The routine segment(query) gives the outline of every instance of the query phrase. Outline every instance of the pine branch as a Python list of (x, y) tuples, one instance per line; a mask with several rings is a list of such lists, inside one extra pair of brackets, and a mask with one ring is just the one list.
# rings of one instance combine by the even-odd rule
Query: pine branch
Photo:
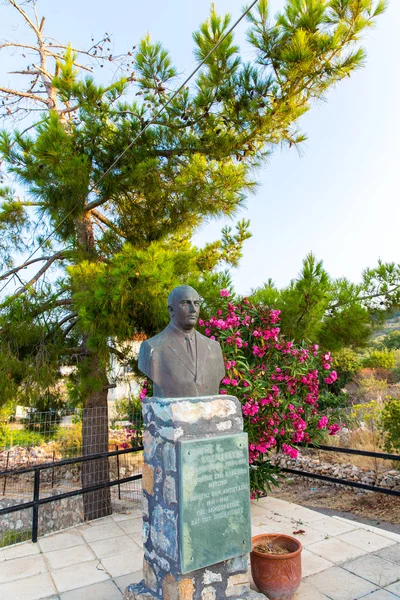
[(65, 260), (65, 254), (64, 256), (65, 249), (51, 256), (44, 256), (33, 259), (21, 265), (10, 270), (4, 274), (0, 276), (0, 281), (6, 279), (12, 275), (32, 264), (37, 262), (44, 261), (50, 261), (54, 262), (56, 260)]
[(79, 321), (79, 317), (78, 317), (74, 319), (70, 324), (63, 332), (63, 336), (66, 337), (75, 326), (78, 322)]
[(49, 258), (43, 267), (38, 271), (34, 277), (22, 287), (17, 290), (14, 295), (10, 297), (10, 301), (20, 296), (32, 286), (51, 266), (56, 260), (64, 260), (65, 258), (61, 253), (57, 253), (57, 254)]
[(363, 296), (359, 296), (353, 299), (343, 302), (337, 302), (329, 306), (327, 310), (330, 310), (342, 307), (347, 305), (374, 299), (383, 296), (388, 297), (395, 292), (400, 289), (400, 283), (386, 292), (378, 292), (371, 294)]
[(38, 38), (41, 36), (41, 32), (39, 28), (35, 26), (35, 25), (24, 10), (21, 8), (15, 0), (8, 0), (11, 5), (19, 12), (28, 24), (35, 32)]
[(96, 210), (92, 208), (91, 213), (91, 214), (102, 223), (108, 227), (117, 234), (125, 239), (127, 239), (127, 235), (117, 226), (108, 219), (103, 215)]
[(109, 345), (107, 345), (108, 350), (113, 354), (117, 356), (121, 361), (126, 361), (126, 356), (120, 351), (114, 347)]
[(5, 94), (11, 95), (23, 98), (26, 98), (40, 102), (46, 105), (48, 105), (49, 102), (43, 98), (35, 94), (28, 92), (19, 91), (8, 88), (0, 87), (0, 92), (4, 93)]
[(76, 317), (77, 317), (78, 313), (76, 312), (72, 312), (65, 316), (62, 320), (57, 322), (57, 326), (61, 326), (70, 320)]

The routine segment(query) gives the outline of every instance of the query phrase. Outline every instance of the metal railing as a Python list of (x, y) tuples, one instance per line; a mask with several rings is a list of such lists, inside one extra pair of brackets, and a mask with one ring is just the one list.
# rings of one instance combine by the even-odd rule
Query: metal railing
[[(119, 456), (134, 453), (143, 450), (143, 446), (136, 446), (131, 448), (112, 451), (65, 459), (55, 462), (49, 462), (12, 470), (0, 471), (0, 477), (8, 478), (9, 477), (32, 473), (34, 477), (33, 486), (33, 497), (31, 501), (21, 503), (0, 509), (0, 516), (19, 511), (28, 509), (32, 509), (32, 533), (31, 538), (32, 542), (37, 542), (38, 537), (39, 507), (50, 503), (112, 487), (118, 486), (120, 498), (120, 486), (122, 485), (142, 478), (141, 472), (127, 477), (120, 478)], [(112, 480), (93, 485), (83, 487), (56, 495), (40, 498), (41, 471), (57, 468), (80, 463), (84, 463), (93, 460), (105, 459), (110, 457), (117, 457), (117, 478)]]
[[(375, 486), (363, 483), (335, 477), (310, 472), (301, 470), (284, 467), (279, 467), (282, 472), (309, 478), (366, 490), (394, 496), (400, 496), (400, 490), (395, 490), (381, 486)], [(400, 461), (400, 455), (366, 451), (340, 447), (308, 444), (298, 444), (304, 448), (322, 451), (356, 455), (394, 461)]]

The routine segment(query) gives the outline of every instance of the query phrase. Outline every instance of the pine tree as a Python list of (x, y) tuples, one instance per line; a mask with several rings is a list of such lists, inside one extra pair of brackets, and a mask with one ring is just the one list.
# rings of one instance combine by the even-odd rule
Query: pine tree
[(280, 310), (282, 314), (281, 322), (283, 331), (291, 338), (297, 341), (305, 340), (311, 343), (317, 343), (327, 350), (335, 351), (345, 348), (362, 348), (367, 344), (373, 329), (379, 326), (388, 313), (400, 305), (400, 264), (378, 262), (378, 267), (371, 269), (366, 269), (362, 275), (360, 283), (355, 284), (344, 278), (333, 279), (324, 268), (322, 261), (318, 261), (313, 254), (308, 254), (304, 260), (300, 275), (286, 287), (279, 290), (271, 279), (250, 295), (252, 300)]
[[(206, 62), (193, 81), (176, 95), (172, 93), (180, 82), (167, 50), (147, 36), (121, 61), (127, 75), (107, 86), (99, 85), (85, 59), (100, 62), (117, 60), (107, 51), (109, 35), (86, 51), (54, 43), (44, 32), (44, 20), (38, 16), (35, 1), (28, 4), (7, 0), (29, 28), (34, 41), (4, 42), (0, 48), (27, 49), (37, 54), (37, 60), (18, 72), (27, 76), (29, 82), (24, 89), (0, 88), (4, 116), (29, 118), (25, 131), (2, 131), (0, 146), (6, 176), (16, 178), (27, 195), (21, 198), (5, 180), (0, 218), (3, 282), (23, 277), (25, 267), (36, 265), (39, 271), (2, 300), (0, 322), (0, 386), (2, 400), (17, 393), (32, 397), (49, 388), (58, 377), (61, 364), (74, 364), (78, 367), (77, 392), (86, 408), (107, 407), (108, 365), (110, 351), (122, 355), (115, 344), (137, 332), (152, 333), (165, 322), (164, 298), (171, 287), (182, 281), (194, 282), (210, 293), (210, 281), (222, 276), (212, 272), (224, 261), (233, 265), (240, 257), (241, 245), (248, 235), (248, 224), (240, 223), (237, 232), (225, 231), (222, 240), (199, 250), (189, 242), (194, 229), (208, 218), (234, 214), (255, 186), (254, 172), (278, 146), (299, 144), (305, 137), (297, 129), (298, 119), (331, 87), (362, 65), (365, 55), (358, 42), (363, 31), (374, 24), (376, 18), (384, 9), (384, 2), (368, 0), (287, 0), (283, 12), (274, 19), (269, 18), (267, 0), (261, 0), (249, 17), (248, 41), (256, 56), (252, 62), (245, 62), (228, 31), (230, 16), (220, 17), (212, 7), (209, 17), (194, 34), (196, 60)], [(91, 422), (88, 416), (83, 426), (84, 453), (92, 453), (91, 434), (95, 430), (101, 441), (96, 450), (107, 450), (107, 422)], [(84, 474), (84, 486), (107, 478), (107, 465), (104, 461)], [(40, 251), (26, 263), (14, 265), (17, 251), (28, 251), (40, 244)], [(86, 503), (86, 515), (90, 518), (107, 513), (107, 493), (92, 512)], [(37, 108), (41, 110), (39, 122), (35, 118)]]

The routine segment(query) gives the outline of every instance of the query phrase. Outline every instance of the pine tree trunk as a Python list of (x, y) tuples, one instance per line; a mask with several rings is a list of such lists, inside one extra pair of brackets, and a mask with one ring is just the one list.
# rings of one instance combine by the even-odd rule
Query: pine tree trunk
[[(99, 392), (92, 392), (86, 400), (83, 416), (82, 432), (83, 444), (83, 456), (94, 454), (108, 452), (108, 422), (107, 389), (104, 389), (107, 384), (107, 379), (105, 369), (99, 363), (98, 357), (92, 354), (89, 358), (90, 362), (90, 376), (104, 381), (104, 387)], [(91, 520), (106, 516), (112, 513), (110, 488), (108, 487), (95, 491), (83, 494), (84, 516), (86, 520)], [(82, 462), (82, 488), (109, 482), (109, 466), (108, 457)]]
[[(85, 375), (88, 381), (94, 381), (99, 382), (95, 389), (90, 391), (84, 401), (82, 429), (83, 456), (108, 452), (108, 422), (107, 387), (108, 383), (106, 369), (97, 355), (90, 350), (89, 337), (84, 335), (82, 347), (86, 362)], [(83, 494), (84, 516), (86, 520), (91, 520), (106, 516), (112, 513), (110, 487)], [(108, 457), (82, 462), (82, 488), (109, 482), (109, 466)], [(89, 213), (82, 220), (77, 226), (77, 236), (79, 245), (89, 260), (97, 260), (93, 230)]]

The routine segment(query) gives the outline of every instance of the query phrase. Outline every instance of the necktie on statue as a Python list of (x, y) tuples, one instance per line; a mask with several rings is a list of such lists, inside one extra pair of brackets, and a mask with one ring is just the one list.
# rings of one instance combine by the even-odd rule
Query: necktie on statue
[(193, 351), (192, 342), (189, 336), (185, 336), (187, 348), (187, 351), (192, 361), (194, 362), (194, 355)]

